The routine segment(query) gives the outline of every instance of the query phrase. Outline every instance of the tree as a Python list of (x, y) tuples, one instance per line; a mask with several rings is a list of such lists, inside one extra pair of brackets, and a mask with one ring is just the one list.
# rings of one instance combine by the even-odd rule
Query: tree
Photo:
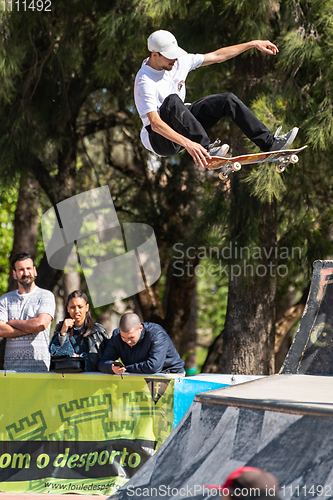
[[(172, 7), (162, 1), (156, 14), (152, 2), (132, 2), (108, 3), (90, 0), (70, 3), (58, 0), (52, 13), (13, 12), (2, 13), (2, 77), (5, 83), (0, 94), (0, 104), (3, 120), (0, 126), (0, 166), (3, 176), (8, 178), (23, 169), (29, 171), (39, 183), (52, 206), (78, 193), (108, 182), (120, 218), (127, 217), (126, 221), (137, 221), (151, 223), (157, 235), (166, 282), (163, 307), (157, 284), (138, 295), (136, 301), (145, 320), (157, 315), (165, 319), (168, 330), (178, 344), (190, 313), (191, 295), (194, 289), (194, 281), (186, 276), (176, 281), (169, 269), (172, 265), (170, 247), (176, 239), (180, 241), (185, 237), (182, 226), (195, 217), (195, 199), (198, 180), (189, 176), (192, 165), (182, 158), (182, 165), (167, 161), (163, 162), (156, 175), (147, 173), (148, 155), (138, 143), (139, 130), (137, 117), (133, 113), (132, 81), (146, 50), (146, 34), (150, 29), (151, 20), (178, 13), (183, 9), (182, 2)], [(62, 277), (62, 271), (51, 269), (44, 255), (38, 269), (38, 285), (52, 290)], [(97, 137), (99, 150), (104, 149), (104, 163), (100, 166), (90, 160), (86, 139), (92, 143)], [(183, 309), (178, 308), (179, 300)]]
[(16, 181), (12, 187), (6, 186), (0, 186), (0, 240), (1, 244), (0, 265), (0, 291), (1, 295), (7, 291), (8, 283), (8, 277), (10, 269), (9, 258), (13, 243), (14, 216), (18, 193), (18, 185)]
[[(309, 143), (310, 148), (301, 158), (301, 170), (293, 166), (293, 175), (288, 173), (279, 177), (265, 167), (251, 170), (249, 175), (244, 179), (250, 187), (250, 192), (260, 200), (262, 205), (261, 212), (275, 229), (275, 238), (278, 250), (277, 265), (285, 268), (287, 272), (278, 277), (276, 293), (272, 287), (272, 296), (278, 305), (293, 288), (295, 297), (307, 290), (310, 278), (312, 262), (319, 258), (324, 258), (332, 253), (332, 244), (329, 229), (332, 223), (332, 193), (329, 156), (332, 145), (332, 117), (330, 99), (331, 78), (329, 68), (331, 29), (331, 3), (285, 1), (280, 3), (275, 13), (279, 15), (271, 18), (280, 52), (276, 66), (270, 67), (262, 64), (262, 68), (251, 74), (251, 70), (255, 65), (254, 58), (250, 62), (248, 56), (235, 63), (235, 71), (232, 75), (233, 83), (238, 82), (237, 73), (241, 79), (241, 88), (256, 81), (256, 95), (250, 92), (246, 96), (253, 95), (252, 108), (265, 122), (279, 121), (290, 126), (297, 124), (301, 128), (298, 138), (298, 144)], [(237, 284), (230, 282), (228, 311), (224, 333), (228, 344), (223, 343), (224, 359), (228, 362), (228, 345), (239, 350), (237, 321), (246, 313), (237, 300), (250, 304), (253, 300), (250, 295), (248, 303), (246, 283), (240, 278)], [(263, 242), (258, 237), (258, 226), (251, 220), (260, 222), (260, 212), (252, 212), (253, 203), (244, 193), (245, 189), (235, 182), (231, 188), (239, 206), (233, 210), (248, 210), (239, 228), (251, 240), (264, 248)], [(228, 6), (235, 9), (231, 17), (245, 32), (255, 16), (256, 24), (266, 7), (268, 15), (271, 6), (261, 4), (251, 15), (247, 9), (247, 3), (237, 4), (227, 2)], [(261, 296), (263, 280), (259, 280), (258, 287), (252, 289), (258, 299), (257, 305), (263, 309), (265, 302)], [(266, 329), (272, 329), (274, 314), (270, 313), (266, 318)], [(253, 335), (250, 316), (245, 322), (247, 335)], [(237, 15), (249, 16), (250, 23), (237, 23)], [(237, 216), (232, 215), (230, 228), (237, 228)], [(272, 230), (269, 248), (275, 248), (274, 235)], [(264, 95), (263, 83), (269, 83), (270, 78), (271, 82)], [(232, 358), (237, 361), (238, 353), (231, 353)], [(312, 149), (317, 149), (315, 158)], [(253, 343), (251, 352), (256, 349)], [(316, 164), (321, 167), (313, 169)]]
[[(10, 263), (15, 254), (26, 252), (30, 254), (34, 261), (36, 256), (37, 241), (39, 224), (39, 185), (37, 181), (30, 176), (24, 176), (22, 173), (20, 181), (18, 197), (14, 218), (14, 238), (9, 261)], [(13, 277), (12, 273), (9, 273), (8, 284), (8, 291), (16, 289), (17, 285)]]
[[(197, 249), (188, 257), (185, 252), (175, 270), (175, 244), (182, 244), (184, 249), (208, 244), (218, 236), (221, 250), (226, 246), (249, 249), (249, 255), (226, 259), (230, 277), (227, 317), (224, 330), (224, 371), (268, 373), (273, 371), (275, 310), (293, 284), (296, 293), (301, 294), (309, 283), (312, 260), (328, 255), (331, 250), (332, 192), (329, 155), (332, 146), (331, 65), (331, 2), (261, 1), (210, 0), (204, 4), (195, 0), (188, 2), (103, 2), (92, 0), (66, 2), (57, 0), (52, 13), (13, 12), (1, 13), (1, 72), (0, 105), (2, 120), (0, 124), (0, 167), (3, 179), (11, 179), (24, 169), (37, 179), (51, 206), (80, 192), (108, 183), (121, 222), (145, 222), (154, 228), (160, 252), (162, 275), (161, 281), (135, 297), (136, 306), (145, 320), (155, 318), (165, 324), (178, 347), (182, 344), (183, 331), (190, 315), (192, 298), (196, 285), (195, 273), (188, 273), (201, 261)], [(188, 79), (188, 101), (209, 93), (232, 90), (271, 127), (301, 125), (300, 144), (309, 141), (317, 150), (316, 158), (320, 158), (320, 169), (313, 171), (314, 157), (310, 149), (300, 160), (305, 176), (295, 175), (297, 166), (280, 177), (271, 168), (245, 169), (224, 185), (194, 165), (186, 153), (154, 163), (139, 142), (140, 120), (133, 111), (132, 87), (135, 74), (146, 54), (146, 35), (162, 26), (174, 32), (181, 46), (192, 52), (206, 52), (254, 38), (269, 38), (279, 43), (280, 55), (275, 59), (262, 54), (248, 53), (224, 64), (196, 70)], [(236, 152), (249, 147), (228, 121), (222, 121), (211, 133), (230, 143)], [(39, 267), (40, 285), (52, 290), (63, 273), (50, 268), (44, 256)], [(234, 276), (244, 264), (253, 266), (250, 275)], [(283, 265), (288, 269), (286, 275), (270, 276), (270, 272)], [(284, 257), (279, 248), (289, 248), (290, 256)], [(301, 247), (301, 255), (290, 251)], [(268, 272), (261, 277), (264, 267)]]
[[(269, 270), (276, 270), (276, 256), (270, 254), (269, 249), (276, 247), (277, 215), (275, 193), (268, 196), (264, 203), (253, 197), (253, 188), (243, 183), (244, 175), (240, 174), (231, 179), (230, 189), (215, 191), (215, 197), (207, 200), (205, 208), (207, 215), (202, 218), (202, 230), (207, 233), (207, 228), (218, 230), (222, 241), (232, 245), (232, 257), (229, 263), (229, 282), (228, 305), (223, 337), (222, 362), (222, 371), (228, 373), (272, 373), (274, 366), (274, 338), (276, 278)], [(220, 35), (220, 40), (214, 40), (215, 46), (230, 45), (255, 38), (271, 38), (274, 33), (276, 18), (276, 5), (248, 2), (236, 2), (228, 1), (223, 5), (220, 19), (214, 21), (215, 28)], [(224, 69), (212, 67), (210, 75), (205, 75), (205, 81), (209, 80), (210, 92), (212, 87), (221, 88), (220, 80), (223, 74), (224, 91), (231, 90), (239, 96), (245, 103), (250, 104), (252, 98), (260, 92), (272, 91), (272, 84), (270, 76), (273, 68), (273, 59), (260, 54), (248, 53), (226, 64)], [(233, 127), (229, 128), (227, 137), (222, 140), (230, 143), (234, 151), (245, 151), (243, 136)], [(218, 4), (212, 1), (204, 16), (199, 22), (203, 39), (209, 24), (218, 8)], [(248, 260), (238, 257), (235, 251), (239, 247), (249, 249)], [(251, 250), (253, 248), (268, 249), (268, 257), (262, 251), (260, 258), (254, 256)], [(244, 270), (251, 266), (251, 275), (245, 275)], [(207, 91), (208, 83), (201, 85)], [(224, 214), (220, 215), (221, 209), (225, 210)], [(253, 30), (254, 25), (256, 33), (254, 37)]]

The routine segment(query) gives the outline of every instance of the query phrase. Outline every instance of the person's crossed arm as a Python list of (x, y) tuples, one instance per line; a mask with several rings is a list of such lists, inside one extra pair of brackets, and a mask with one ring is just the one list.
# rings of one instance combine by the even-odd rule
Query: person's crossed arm
[(52, 316), (47, 313), (40, 313), (36, 318), (32, 318), (27, 320), (21, 320), (13, 319), (8, 321), (0, 320), (0, 337), (7, 338), (14, 338), (30, 334), (38, 333), (46, 329), (52, 320)]

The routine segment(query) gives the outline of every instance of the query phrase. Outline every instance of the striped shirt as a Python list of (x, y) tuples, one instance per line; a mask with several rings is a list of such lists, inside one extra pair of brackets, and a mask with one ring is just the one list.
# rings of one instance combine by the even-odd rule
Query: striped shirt
[[(6, 339), (6, 344), (4, 366), (5, 370), (11, 370), (23, 372), (28, 371), (49, 371), (50, 357), (48, 346), (49, 342), (50, 323), (44, 331), (38, 333), (28, 334), (21, 337)], [(13, 319), (26, 320), (37, 317), (40, 313), (48, 313), (53, 319), (55, 308), (55, 299), (53, 293), (49, 291), (36, 286), (32, 292), (24, 294), (19, 294), (17, 290), (6, 293), (0, 299), (0, 321), (6, 322)]]

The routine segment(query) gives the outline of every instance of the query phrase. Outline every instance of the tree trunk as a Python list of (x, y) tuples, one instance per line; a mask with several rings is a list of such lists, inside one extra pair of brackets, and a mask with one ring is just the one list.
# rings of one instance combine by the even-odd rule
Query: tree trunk
[(208, 349), (208, 353), (205, 361), (201, 369), (201, 373), (221, 373), (221, 364), (223, 344), (223, 331), (215, 339)]
[(196, 279), (195, 287), (192, 294), (191, 306), (190, 315), (188, 320), (184, 327), (183, 333), (180, 344), (179, 353), (181, 357), (185, 360), (185, 370), (188, 375), (195, 375), (197, 371), (197, 359), (196, 355), (197, 337), (197, 281)]
[(222, 373), (235, 374), (274, 374), (274, 354), (276, 299), (276, 268), (277, 262), (275, 250), (276, 246), (276, 201), (270, 204), (266, 203), (262, 204), (259, 225), (259, 235), (261, 258), (257, 267), (253, 267), (253, 277), (245, 276), (250, 271), (252, 275), (252, 268), (243, 268), (239, 276), (229, 276), (229, 287), (228, 302), (225, 326), (223, 333)]
[[(168, 269), (163, 304), (161, 304), (159, 296), (158, 282), (133, 297), (137, 314), (141, 317), (141, 320), (154, 322), (161, 325), (167, 332), (171, 338), (177, 350), (183, 354), (191, 350), (195, 351), (192, 335), (196, 336), (195, 328), (191, 327), (191, 333), (190, 348), (186, 340), (183, 344), (184, 329), (191, 317), (192, 300), (196, 287), (196, 280), (195, 267), (198, 263), (198, 259), (194, 258), (187, 262), (184, 261), (181, 268), (175, 269), (171, 263)], [(191, 361), (193, 365), (193, 355)]]
[(163, 310), (158, 291), (158, 283), (154, 283), (153, 285), (148, 287), (144, 290), (134, 296), (135, 307), (139, 315), (143, 321), (155, 322), (163, 326)]
[(67, 262), (66, 271), (63, 276), (64, 299), (65, 303), (69, 294), (76, 290), (81, 290), (81, 278), (80, 274), (77, 269), (78, 261), (77, 254), (75, 245), (73, 246), (68, 258)]
[[(74, 131), (75, 127), (68, 123), (65, 132), (66, 136), (66, 140), (62, 147), (58, 152), (58, 174), (51, 179), (48, 173), (36, 158), (35, 175), (40, 185), (44, 190), (49, 199), (54, 206), (58, 203), (76, 194), (76, 143), (77, 139)], [(64, 269), (53, 269), (49, 264), (45, 253), (40, 263), (38, 270), (39, 276), (36, 283), (41, 287), (52, 291), (62, 276)], [(73, 246), (69, 243), (63, 253), (64, 256), (69, 256)], [(75, 214), (78, 219), (78, 224), (82, 223), (80, 219), (79, 214)]]
[[(18, 199), (14, 219), (14, 235), (13, 246), (10, 258), (10, 262), (15, 254), (25, 252), (29, 253), (32, 257), (34, 259), (36, 255), (36, 243), (38, 234), (39, 220), (38, 214), (39, 202), (39, 183), (29, 175), (27, 176), (22, 174), (21, 176)], [(10, 272), (8, 280), (8, 292), (17, 288), (17, 282), (13, 279), (12, 272)]]
[(165, 313), (164, 326), (171, 338), (177, 350), (179, 351), (183, 334), (184, 328), (190, 317), (192, 298), (196, 285), (196, 279), (195, 268), (198, 263), (198, 258), (196, 257), (184, 263), (184, 266), (180, 272), (179, 267), (176, 271), (172, 265), (169, 266), (167, 277), (167, 283), (164, 298), (163, 306)]

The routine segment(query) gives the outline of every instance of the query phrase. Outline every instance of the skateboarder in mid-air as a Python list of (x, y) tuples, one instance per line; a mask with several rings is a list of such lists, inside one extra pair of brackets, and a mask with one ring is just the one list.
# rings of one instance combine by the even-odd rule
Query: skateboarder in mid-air
[(297, 134), (298, 128), (294, 128), (284, 135), (272, 135), (266, 126), (231, 92), (206, 96), (189, 105), (185, 104), (185, 81), (189, 72), (199, 67), (224, 62), (252, 48), (275, 56), (279, 50), (271, 41), (256, 40), (220, 49), (206, 54), (189, 54), (179, 47), (172, 33), (160, 29), (148, 37), (149, 57), (145, 60), (136, 76), (134, 93), (136, 106), (143, 123), (141, 138), (144, 147), (159, 156), (172, 156), (186, 149), (198, 165), (207, 166), (207, 158), (214, 156), (225, 156), (229, 148), (228, 144), (218, 145), (220, 141), (211, 143), (207, 133), (222, 117), (229, 116), (245, 135), (263, 151), (273, 151), (285, 149), (290, 146)]

